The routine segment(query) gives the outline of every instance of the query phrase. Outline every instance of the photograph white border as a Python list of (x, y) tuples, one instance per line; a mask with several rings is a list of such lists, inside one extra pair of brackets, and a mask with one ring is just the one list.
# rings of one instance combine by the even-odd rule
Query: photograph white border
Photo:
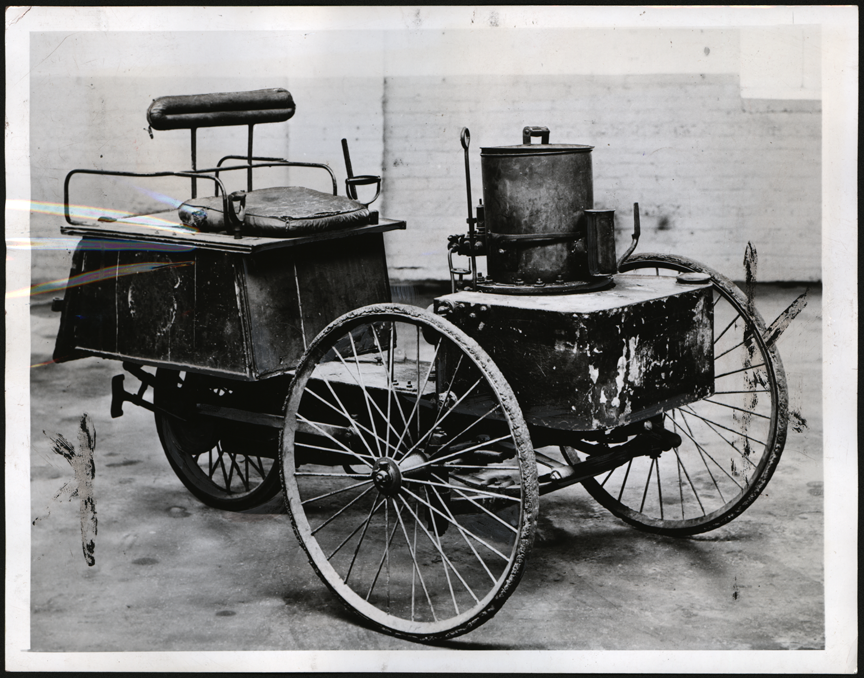
[[(819, 25), (822, 31), (822, 158), (823, 386), (824, 437), (825, 515), (825, 651), (597, 652), (265, 652), (29, 653), (30, 606), (29, 393), (29, 299), (6, 299), (6, 670), (97, 671), (133, 670), (207, 672), (239, 671), (562, 672), (693, 672), (844, 673), (857, 672), (857, 248), (858, 7), (711, 8), (573, 7), (497, 7), (500, 25), (514, 28), (629, 27), (733, 28), (746, 26)], [(6, 200), (30, 200), (29, 117), (30, 32), (49, 31), (223, 31), (228, 30), (265, 31), (290, 19), (292, 28), (314, 31), (404, 29), (419, 8), (426, 28), (492, 30), (471, 23), (472, 7), (212, 7), (37, 7), (6, 8)], [(30, 254), (18, 249), (6, 261), (6, 290), (27, 287), (30, 279)], [(29, 238), (29, 214), (6, 207), (6, 239)]]

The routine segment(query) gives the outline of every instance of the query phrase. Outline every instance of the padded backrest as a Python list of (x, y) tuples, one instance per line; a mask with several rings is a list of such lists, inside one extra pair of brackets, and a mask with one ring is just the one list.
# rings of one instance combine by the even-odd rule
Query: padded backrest
[(281, 88), (252, 91), (160, 97), (154, 100), (147, 111), (147, 119), (152, 128), (158, 130), (187, 129), (202, 127), (241, 125), (286, 121), (292, 117), (295, 111), (295, 104), (290, 92)]

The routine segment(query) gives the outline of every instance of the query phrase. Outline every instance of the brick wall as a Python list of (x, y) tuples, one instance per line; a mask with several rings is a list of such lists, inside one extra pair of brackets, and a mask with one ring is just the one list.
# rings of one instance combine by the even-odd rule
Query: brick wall
[(619, 253), (630, 243), (633, 202), (639, 202), (642, 228), (639, 250), (673, 252), (692, 257), (740, 279), (744, 249), (750, 240), (759, 252), (759, 280), (820, 280), (821, 204), (821, 114), (818, 102), (742, 100), (737, 75), (675, 75), (387, 77), (384, 90), (386, 214), (408, 220), (410, 232), (389, 235), (389, 254), (395, 279), (446, 278), (445, 236), (465, 230), (466, 207), (463, 153), (459, 141), (460, 127), (470, 127), (473, 204), (481, 197), (480, 147), (521, 143), (521, 127), (541, 124), (551, 129), (551, 142), (593, 144), (595, 207), (616, 209)]
[[(474, 204), (482, 196), (479, 147), (520, 143), (523, 125), (545, 125), (551, 129), (553, 143), (591, 143), (593, 151), (595, 206), (616, 209), (620, 252), (629, 244), (633, 202), (639, 201), (643, 232), (639, 250), (675, 252), (698, 259), (740, 280), (743, 251), (749, 239), (758, 248), (760, 280), (820, 280), (821, 202), (821, 113), (818, 101), (742, 100), (738, 76), (721, 74), (648, 75), (390, 76), (195, 78), (149, 77), (31, 78), (31, 199), (37, 202), (62, 203), (62, 180), (69, 169), (93, 167), (150, 171), (189, 165), (188, 131), (148, 132), (145, 111), (153, 97), (173, 94), (285, 86), (295, 97), (298, 113), (287, 123), (256, 127), (256, 152), (302, 161), (327, 162), (336, 171), (340, 193), (344, 193), (344, 170), (340, 140), (348, 137), (356, 174), (384, 174), (384, 193), (376, 206), (387, 216), (407, 220), (408, 230), (386, 236), (393, 280), (447, 279), (445, 237), (466, 229), (464, 162), (458, 134), (464, 125), (472, 130), (471, 159)], [(74, 202), (102, 206), (116, 202), (144, 208), (156, 198), (122, 182), (80, 183)], [(200, 130), (199, 167), (225, 154), (245, 152), (245, 128)], [(31, 259), (34, 283), (67, 275), (69, 251), (35, 250)], [(58, 237), (61, 218), (35, 212), (30, 224), (33, 238)], [(262, 176), (262, 184), (288, 180), (327, 190), (326, 175), (303, 170), (287, 176)], [(182, 179), (148, 183), (150, 191), (185, 199), (188, 188)]]

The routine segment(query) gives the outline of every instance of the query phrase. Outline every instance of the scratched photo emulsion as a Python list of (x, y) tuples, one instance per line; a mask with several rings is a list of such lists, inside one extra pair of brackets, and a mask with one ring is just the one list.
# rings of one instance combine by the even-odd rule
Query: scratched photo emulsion
[(818, 26), (695, 28), (512, 28), (489, 6), (454, 28), (426, 25), (422, 7), (395, 28), (245, 31), (32, 33), (30, 47), (31, 286), (16, 293), (30, 298), (31, 649), (35, 652), (286, 650), (815, 650), (824, 649), (821, 193), (822, 161), (821, 34)]

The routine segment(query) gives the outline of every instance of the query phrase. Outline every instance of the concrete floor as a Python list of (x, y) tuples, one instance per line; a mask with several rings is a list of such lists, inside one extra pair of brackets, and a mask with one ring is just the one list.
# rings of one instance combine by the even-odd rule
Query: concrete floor
[[(322, 584), (306, 560), (284, 512), (237, 514), (207, 508), (192, 497), (172, 472), (162, 452), (151, 414), (127, 403), (122, 419), (109, 418), (110, 378), (121, 371), (118, 363), (93, 358), (70, 363), (39, 366), (31, 369), (31, 508), (32, 512), (31, 647), (33, 651), (324, 650), (435, 650), (365, 629)], [(808, 306), (779, 341), (790, 388), (790, 405), (807, 423), (793, 422), (783, 459), (766, 491), (744, 515), (714, 532), (684, 540), (645, 535), (620, 522), (576, 486), (542, 498), (538, 536), (526, 574), (511, 598), (490, 622), (444, 646), (450, 649), (561, 650), (699, 650), (820, 649), (824, 647), (822, 428), (821, 393), (821, 290), (810, 292)], [(73, 479), (71, 467), (53, 452), (45, 433), (75, 439), (77, 424), (85, 411), (91, 415), (97, 434), (94, 490), (99, 521), (94, 566), (88, 568), (81, 551), (78, 502), (53, 498), (63, 484)], [(45, 304), (32, 307), (32, 364), (50, 360), (59, 319)], [(804, 288), (763, 285), (757, 289), (757, 305), (770, 323)]]

